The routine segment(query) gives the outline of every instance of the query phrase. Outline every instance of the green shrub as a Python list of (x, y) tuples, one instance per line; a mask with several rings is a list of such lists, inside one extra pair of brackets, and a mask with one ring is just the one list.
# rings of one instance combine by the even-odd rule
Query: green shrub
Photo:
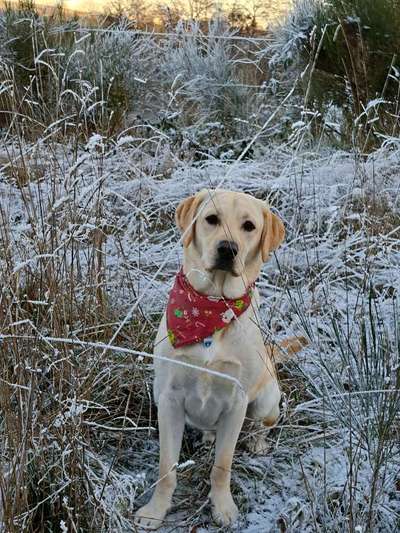
[(290, 65), (294, 65), (296, 70), (303, 70), (308, 63), (307, 75), (303, 77), (303, 87), (307, 106), (313, 105), (322, 112), (328, 101), (342, 108), (345, 121), (344, 131), (351, 132), (362, 141), (364, 146), (373, 139), (371, 134), (393, 134), (396, 127), (396, 115), (400, 77), (400, 0), (314, 0), (310, 2), (298, 0), (285, 22), (276, 31), (276, 40), (272, 66), (284, 65), (285, 69)]
[(370, 101), (378, 97), (389, 98), (395, 96), (399, 84), (389, 77), (391, 73), (392, 66), (400, 67), (400, 58), (396, 55), (400, 48), (400, 0), (331, 0), (326, 6), (317, 11), (317, 28), (322, 39), (323, 28), (327, 28), (321, 50), (317, 60), (317, 66), (319, 70), (338, 77), (350, 85), (354, 111), (358, 117), (364, 110)]

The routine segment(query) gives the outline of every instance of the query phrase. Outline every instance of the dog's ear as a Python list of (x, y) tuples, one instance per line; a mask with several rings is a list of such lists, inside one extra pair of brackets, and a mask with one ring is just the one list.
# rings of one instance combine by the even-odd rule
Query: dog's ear
[(267, 261), (270, 253), (276, 249), (277, 249), (284, 239), (285, 235), (285, 229), (282, 221), (276, 214), (272, 213), (268, 207), (264, 206), (263, 210), (264, 216), (264, 223), (260, 246), (262, 259), (263, 263)]
[(194, 236), (194, 225), (193, 220), (197, 212), (199, 206), (209, 192), (208, 190), (204, 189), (195, 195), (187, 198), (180, 203), (176, 209), (175, 218), (177, 225), (183, 235), (183, 246), (188, 247), (192, 241)]

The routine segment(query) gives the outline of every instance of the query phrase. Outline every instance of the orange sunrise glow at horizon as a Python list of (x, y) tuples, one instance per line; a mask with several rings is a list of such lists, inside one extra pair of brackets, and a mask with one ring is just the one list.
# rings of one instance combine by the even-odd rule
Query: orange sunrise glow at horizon
[[(229, 12), (234, 5), (252, 11), (256, 5), (258, 12), (257, 18), (262, 26), (264, 22), (275, 20), (286, 11), (292, 0), (218, 0), (214, 1), (210, 0), (208, 12), (209, 16), (218, 11)], [(112, 12), (116, 5), (129, 6), (131, 0), (65, 0), (61, 2), (58, 0), (35, 0), (35, 3), (39, 6), (52, 8), (60, 4), (67, 10), (79, 13), (98, 14)], [(190, 12), (190, 7), (200, 3), (199, 0), (140, 0), (146, 8), (150, 10), (158, 6), (166, 5), (172, 7), (177, 7), (188, 13)], [(261, 11), (265, 6), (269, 6), (268, 10)]]

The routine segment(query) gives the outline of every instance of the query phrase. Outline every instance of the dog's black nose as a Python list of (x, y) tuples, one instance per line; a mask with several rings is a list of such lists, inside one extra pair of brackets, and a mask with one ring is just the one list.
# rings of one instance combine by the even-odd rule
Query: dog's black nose
[(238, 246), (234, 241), (230, 241), (224, 240), (225, 241), (220, 241), (217, 247), (217, 250), (219, 258), (226, 261), (227, 260), (232, 260), (237, 255), (238, 251)]

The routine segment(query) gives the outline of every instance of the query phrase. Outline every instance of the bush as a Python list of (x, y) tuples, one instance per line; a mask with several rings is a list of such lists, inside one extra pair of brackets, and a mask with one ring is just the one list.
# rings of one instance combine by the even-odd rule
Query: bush
[(126, 113), (140, 109), (142, 114), (152, 93), (149, 81), (157, 62), (152, 60), (151, 53), (155, 48), (147, 45), (153, 39), (140, 36), (130, 31), (126, 20), (110, 28), (83, 32), (77, 21), (65, 19), (61, 10), (50, 16), (40, 16), (31, 4), (29, 9), (22, 3), (18, 9), (8, 7), (0, 16), (0, 99), (1, 124), (9, 125), (12, 113), (14, 122), (19, 121), (24, 134), (30, 137), (43, 133), (51, 124), (58, 123), (58, 127), (64, 133), (68, 132), (72, 116), (76, 116), (74, 132), (85, 139), (95, 130), (110, 134), (123, 127)]
[[(192, 23), (187, 27), (180, 23), (176, 29), (176, 37), (164, 39), (154, 35), (137, 34), (127, 19), (121, 18), (111, 26), (85, 27), (76, 19), (69, 20), (60, 8), (51, 15), (40, 15), (32, 3), (22, 2), (16, 7), (8, 6), (0, 15), (0, 124), (7, 127), (19, 128), (19, 134), (31, 139), (43, 134), (68, 135), (85, 142), (95, 131), (110, 137), (128, 126), (136, 124), (165, 129), (165, 125), (173, 124), (173, 131), (167, 131), (171, 142), (184, 136), (183, 128), (199, 125), (202, 129), (211, 127), (223, 133), (221, 143), (233, 136), (245, 137), (254, 130), (254, 114), (258, 111), (261, 91), (254, 89), (260, 81), (246, 79), (246, 67), (254, 70), (254, 50), (229, 39), (231, 35), (220, 22), (210, 23), (207, 33), (203, 33), (198, 24)], [(93, 25), (100, 21), (92, 20)]]
[(330, 101), (344, 111), (345, 126), (344, 131), (352, 133), (361, 140), (364, 147), (372, 139), (371, 134), (393, 134), (396, 127), (396, 112), (398, 101), (400, 58), (397, 54), (400, 47), (400, 0), (332, 0), (328, 1), (316, 0), (309, 2), (298, 0), (284, 23), (275, 29), (275, 42), (272, 59), (270, 63), (273, 68), (283, 65), (285, 69), (291, 64), (297, 71), (304, 70), (308, 64), (308, 75), (303, 77), (303, 94), (307, 95), (306, 105), (314, 104), (321, 112)]
[(183, 111), (185, 124), (199, 123), (203, 125), (208, 122), (221, 122), (229, 133), (236, 129), (235, 118), (244, 118), (248, 99), (248, 89), (240, 84), (235, 68), (235, 46), (226, 38), (231, 34), (226, 31), (221, 31), (220, 25), (210, 23), (208, 34), (203, 34), (198, 25), (192, 24), (187, 35), (184, 31), (177, 44), (172, 42), (167, 52), (163, 69), (165, 82), (173, 87), (174, 100)]
[(77, 26), (74, 21), (66, 22), (62, 10), (58, 9), (51, 16), (43, 17), (38, 14), (32, 2), (20, 2), (17, 8), (8, 5), (0, 15), (0, 45), (4, 52), (0, 56), (0, 120), (2, 125), (12, 125), (19, 128), (19, 133), (31, 138), (43, 133), (51, 123), (59, 120), (62, 109), (61, 94), (63, 86), (65, 63), (73, 49), (74, 36), (71, 30)]
[(94, 124), (101, 122), (100, 127), (109, 131), (114, 131), (123, 121), (126, 114), (131, 111), (142, 114), (146, 111), (152, 95), (151, 82), (157, 64), (152, 55), (155, 50), (151, 38), (140, 36), (130, 29), (129, 22), (123, 20), (105, 31), (94, 31), (89, 33), (76, 45), (66, 73), (70, 88), (79, 94), (83, 90), (85, 85), (92, 95), (93, 105), (89, 118)]

